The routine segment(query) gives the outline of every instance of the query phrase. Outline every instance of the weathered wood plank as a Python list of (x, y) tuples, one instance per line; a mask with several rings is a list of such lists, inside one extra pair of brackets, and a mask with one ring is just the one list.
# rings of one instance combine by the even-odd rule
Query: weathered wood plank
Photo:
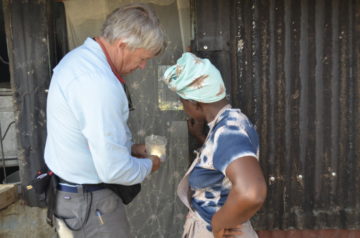
[(17, 190), (17, 186), (14, 184), (0, 184), (0, 209), (2, 209), (6, 207), (15, 202), (18, 198)]

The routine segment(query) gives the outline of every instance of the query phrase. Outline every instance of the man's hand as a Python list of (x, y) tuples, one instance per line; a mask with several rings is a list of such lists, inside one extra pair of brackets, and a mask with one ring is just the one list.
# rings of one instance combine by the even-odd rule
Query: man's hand
[(145, 144), (133, 144), (131, 150), (131, 154), (136, 157), (140, 158), (144, 158), (147, 157), (146, 148), (145, 149)]
[(149, 158), (152, 162), (152, 168), (151, 172), (154, 172), (160, 168), (160, 166), (161, 162), (159, 157), (154, 155), (148, 156), (146, 151), (145, 144), (133, 144), (132, 148), (131, 149), (132, 155), (139, 158)]
[(161, 162), (159, 157), (157, 156), (152, 155), (148, 157), (150, 158), (149, 159), (153, 160), (152, 161), (152, 168), (151, 172), (154, 172), (160, 168), (160, 166)]

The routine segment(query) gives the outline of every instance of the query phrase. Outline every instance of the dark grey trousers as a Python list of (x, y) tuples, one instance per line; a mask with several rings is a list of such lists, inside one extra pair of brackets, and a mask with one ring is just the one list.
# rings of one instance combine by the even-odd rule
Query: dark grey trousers
[(119, 197), (109, 189), (103, 189), (91, 193), (85, 192), (73, 193), (58, 191), (57, 198), (57, 202), (55, 212), (56, 221), (55, 222), (57, 231), (60, 238), (66, 238), (70, 237), (79, 238), (116, 238), (130, 238), (129, 228), (129, 224), (127, 219), (124, 205)]

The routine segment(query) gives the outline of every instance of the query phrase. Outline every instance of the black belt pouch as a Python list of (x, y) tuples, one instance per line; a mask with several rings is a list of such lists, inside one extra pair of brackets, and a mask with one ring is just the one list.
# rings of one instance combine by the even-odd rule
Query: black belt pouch
[(121, 198), (124, 204), (129, 204), (137, 195), (140, 192), (141, 188), (141, 184), (130, 185), (130, 186), (115, 184), (106, 184), (106, 187), (111, 190)]

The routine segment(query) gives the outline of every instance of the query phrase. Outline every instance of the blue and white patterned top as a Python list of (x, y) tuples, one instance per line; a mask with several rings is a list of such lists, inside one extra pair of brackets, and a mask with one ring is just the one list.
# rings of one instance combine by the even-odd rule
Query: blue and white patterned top
[(224, 204), (231, 189), (231, 182), (226, 176), (226, 170), (230, 163), (237, 159), (246, 156), (252, 156), (258, 159), (259, 149), (259, 139), (255, 128), (245, 115), (238, 109), (225, 109), (216, 120), (209, 124), (210, 128), (208, 138), (202, 148), (198, 164), (193, 169), (189, 176), (189, 181), (190, 187), (193, 192), (191, 203), (192, 208), (209, 224), (208, 229), (211, 230), (211, 221), (212, 217)]

